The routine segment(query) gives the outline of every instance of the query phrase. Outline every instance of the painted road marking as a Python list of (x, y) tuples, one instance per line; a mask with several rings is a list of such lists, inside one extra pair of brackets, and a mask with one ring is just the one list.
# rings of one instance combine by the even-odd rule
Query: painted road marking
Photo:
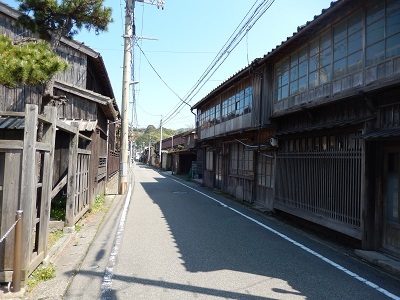
[(370, 281), (364, 278), (342, 266), (329, 259), (309, 248), (274, 229), (258, 221), (235, 209), (208, 195), (185, 184), (172, 178), (172, 180), (216, 202), (222, 206), (231, 210), (236, 213), (253, 222), (257, 224), (271, 232), (277, 235), (296, 246), (311, 254), (315, 256), (339, 270), (374, 289), (392, 299), (400, 300), (400, 297), (393, 294)]
[(113, 274), (113, 270), (116, 262), (116, 258), (118, 253), (126, 221), (128, 209), (130, 202), (132, 189), (130, 184), (129, 186), (122, 213), (113, 247), (110, 256), (109, 261), (107, 266), (103, 277), (103, 281), (101, 287), (101, 300), (112, 299), (109, 294), (111, 290)]

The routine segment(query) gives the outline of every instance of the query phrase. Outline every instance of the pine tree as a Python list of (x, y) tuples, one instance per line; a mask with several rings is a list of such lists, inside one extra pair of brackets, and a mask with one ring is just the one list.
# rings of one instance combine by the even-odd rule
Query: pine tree
[(57, 73), (63, 71), (68, 67), (67, 63), (60, 58), (50, 49), (49, 44), (43, 41), (39, 41), (28, 39), (23, 42), (16, 45), (10, 38), (0, 35), (0, 63), (2, 67), (0, 69), (0, 84), (11, 87), (18, 85), (19, 83), (33, 85), (44, 84), (53, 76)]
[[(96, 34), (107, 30), (109, 23), (113, 21), (111, 16), (112, 14), (111, 8), (103, 6), (104, 0), (24, 0), (17, 0), (20, 2), (19, 9), (23, 14), (19, 19), (19, 23), (24, 27), (39, 35), (40, 38), (49, 42), (51, 50), (55, 52), (59, 46), (62, 38), (72, 38), (83, 28), (89, 31), (94, 30)], [(54, 77), (45, 83), (44, 99), (43, 103), (48, 103), (53, 97)]]

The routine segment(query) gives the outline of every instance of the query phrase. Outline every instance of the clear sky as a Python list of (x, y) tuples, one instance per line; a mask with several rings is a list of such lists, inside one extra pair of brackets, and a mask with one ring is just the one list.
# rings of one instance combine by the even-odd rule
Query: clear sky
[[(132, 122), (142, 128), (151, 125), (159, 128), (161, 117), (167, 121), (162, 127), (176, 129), (194, 127), (195, 119), (188, 105), (178, 106), (191, 90), (237, 28), (255, 3), (260, 4), (262, 0), (204, 0), (200, 1), (188, 0), (166, 0), (164, 11), (153, 5), (135, 2), (135, 15), (136, 35), (143, 38), (139, 39), (134, 50), (134, 77), (139, 83), (135, 85), (136, 117)], [(212, 76), (195, 95), (189, 98), (191, 106), (196, 103), (226, 80), (257, 58), (262, 57), (295, 33), (298, 27), (313, 19), (315, 15), (320, 15), (322, 9), (328, 8), (332, 0), (275, 0), (269, 9), (265, 12)], [(122, 89), (123, 44), (125, 0), (105, 0), (105, 5), (113, 8), (113, 21), (108, 31), (97, 36), (92, 32), (83, 31), (75, 38), (101, 54), (107, 69), (118, 105), (121, 109)], [(15, 0), (0, 0), (17, 9), (19, 3)], [(133, 115), (131, 102), (129, 108), (131, 123)], [(131, 92), (130, 102), (134, 100)], [(139, 48), (143, 50), (145, 57)], [(177, 114), (173, 118), (169, 116)]]

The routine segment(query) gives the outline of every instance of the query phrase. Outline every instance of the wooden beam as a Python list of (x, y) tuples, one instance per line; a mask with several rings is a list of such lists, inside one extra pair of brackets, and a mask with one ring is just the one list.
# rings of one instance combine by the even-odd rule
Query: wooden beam
[(36, 188), (36, 180), (37, 176), (36, 171), (36, 148), (38, 119), (38, 107), (35, 105), (27, 104), (25, 108), (26, 118), (25, 117), (24, 140), (24, 147), (22, 161), (21, 188), (21, 192), (19, 208), (23, 210), (24, 215), (23, 222), (23, 227), (24, 231), (22, 251), (23, 252), (22, 265), (22, 269), (27, 269), (30, 263), (33, 243), (32, 238), (34, 219), (36, 216), (36, 197), (37, 193)]
[(37, 142), (36, 146), (37, 148), (37, 150), (41, 151), (50, 152), (52, 149), (52, 145), (48, 143), (42, 142)]
[(0, 150), (23, 150), (23, 141), (11, 140), (0, 140)]
[(55, 199), (54, 198), (63, 188), (67, 183), (68, 181), (68, 175), (66, 174), (53, 189), (51, 193), (51, 199)]
[(48, 117), (42, 115), (38, 115), (38, 120), (46, 124), (51, 124), (51, 120), (47, 118)]
[(44, 154), (43, 165), (42, 188), (41, 198), (40, 200), (41, 204), (39, 232), (39, 236), (38, 253), (43, 252), (45, 257), (47, 256), (48, 247), (47, 246), (51, 205), (51, 198), (53, 173), (53, 169), (55, 146), (56, 132), (57, 110), (55, 107), (45, 106), (44, 113), (50, 122), (49, 125), (45, 124), (43, 139), (44, 143), (49, 147), (49, 152)]
[(76, 132), (76, 128), (75, 127), (68, 124), (60, 120), (57, 120), (57, 128), (66, 132), (70, 133), (74, 133)]
[(78, 149), (77, 152), (78, 150), (78, 154), (83, 154), (90, 155), (91, 153), (91, 151), (90, 150), (82, 149)]
[(92, 141), (92, 139), (82, 134), (79, 134), (79, 138), (81, 138), (85, 140)]
[(65, 224), (68, 228), (74, 226), (75, 199), (76, 191), (76, 172), (77, 168), (78, 148), (78, 124), (76, 123), (71, 124), (76, 127), (75, 133), (70, 134), (69, 156), (68, 161), (69, 161), (68, 170), (68, 179), (67, 196), (66, 213), (66, 217)]
[(0, 116), (4, 116), (19, 117), (25, 117), (25, 112), (20, 112), (4, 111), (0, 111)]

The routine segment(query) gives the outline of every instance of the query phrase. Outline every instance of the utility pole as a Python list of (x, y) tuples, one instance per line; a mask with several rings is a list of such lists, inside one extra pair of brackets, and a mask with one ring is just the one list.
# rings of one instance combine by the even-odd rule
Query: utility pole
[(159, 152), (159, 156), (160, 170), (162, 167), (161, 163), (162, 161), (162, 142), (163, 138), (162, 137), (162, 116), (161, 114), (160, 127), (160, 143)]
[(123, 70), (122, 97), (121, 126), (121, 139), (120, 158), (119, 181), (119, 186), (118, 188), (119, 194), (125, 194), (127, 189), (128, 173), (128, 120), (129, 100), (130, 92), (131, 70), (131, 58), (132, 42), (134, 23), (134, 0), (126, 0), (125, 19), (124, 49)]
[[(125, 0), (126, 5), (125, 10), (125, 20), (124, 47), (122, 93), (121, 126), (121, 132), (120, 141), (121, 139), (120, 158), (119, 181), (118, 190), (119, 194), (123, 194), (127, 191), (128, 175), (128, 131), (128, 124), (129, 118), (128, 114), (129, 108), (130, 85), (138, 82), (131, 82), (132, 74), (132, 64), (133, 66), (132, 56), (135, 32), (134, 15), (135, 0)], [(160, 8), (164, 9), (165, 1), (163, 0), (152, 0), (148, 1), (140, 0), (136, 0), (136, 1), (154, 5)]]

